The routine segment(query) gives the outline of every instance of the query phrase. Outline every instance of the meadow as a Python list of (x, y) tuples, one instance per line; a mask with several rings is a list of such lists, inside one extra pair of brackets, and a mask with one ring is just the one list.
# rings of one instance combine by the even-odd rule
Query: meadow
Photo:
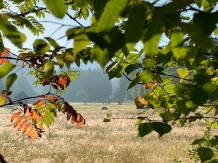
[[(149, 135), (142, 138), (138, 137), (138, 133), (136, 123), (137, 122), (136, 115), (143, 111), (130, 104), (126, 105), (109, 104), (105, 105), (99, 104), (90, 104), (86, 105), (78, 104), (73, 104), (74, 108), (85, 117), (86, 121), (84, 127), (80, 128), (66, 121), (66, 115), (60, 113), (51, 127), (45, 129), (42, 138), (38, 138), (33, 141), (27, 138), (27, 136), (22, 134), (15, 129), (14, 129), (10, 120), (10, 110), (5, 108), (0, 108), (0, 152), (8, 163), (138, 163), (164, 163), (177, 162), (172, 160), (175, 158), (185, 163), (191, 163), (190, 157), (186, 151), (187, 149), (191, 149), (190, 143), (195, 139), (201, 137), (204, 133), (202, 127), (204, 122), (199, 122), (187, 127), (181, 128), (178, 126), (173, 128), (172, 132), (159, 138), (157, 134), (153, 132)], [(107, 113), (112, 113), (113, 118), (111, 122), (102, 122)], [(143, 116), (153, 113), (151, 111), (147, 111), (140, 115)], [(101, 110), (101, 106), (106, 106), (109, 110)]]

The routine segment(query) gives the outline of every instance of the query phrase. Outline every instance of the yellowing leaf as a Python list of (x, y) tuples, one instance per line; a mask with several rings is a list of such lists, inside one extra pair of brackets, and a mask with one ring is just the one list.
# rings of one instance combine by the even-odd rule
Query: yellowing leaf
[(0, 105), (4, 105), (5, 103), (5, 97), (1, 95), (0, 96)]

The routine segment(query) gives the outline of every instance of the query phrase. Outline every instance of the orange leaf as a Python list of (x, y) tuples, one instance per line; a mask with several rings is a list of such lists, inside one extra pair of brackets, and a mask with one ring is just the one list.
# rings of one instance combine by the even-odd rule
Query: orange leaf
[(27, 134), (30, 138), (31, 134), (31, 133), (35, 131), (34, 128), (30, 127), (30, 129), (29, 129)]
[(24, 128), (22, 132), (23, 135), (31, 126), (30, 124), (29, 124), (27, 124)]
[(10, 55), (9, 54), (7, 50), (11, 50), (6, 48), (7, 49), (2, 52), (0, 52), (0, 57), (6, 57), (4, 58), (0, 58), (0, 64), (7, 63), (10, 61), (6, 58)]
[(71, 123), (73, 124), (77, 123), (77, 121), (75, 117), (73, 116), (72, 115)]
[(57, 101), (57, 98), (54, 96), (49, 95), (48, 98), (50, 101), (55, 101), (53, 102)]
[(59, 76), (58, 81), (56, 84), (58, 84), (59, 88), (60, 86), (62, 90), (66, 89), (70, 82), (70, 78), (67, 76)]
[(31, 105), (44, 104), (44, 99), (45, 98), (41, 99)]
[(82, 127), (84, 123), (84, 120), (81, 114), (78, 114), (77, 117), (77, 125), (80, 127)]
[(34, 130), (30, 135), (30, 138), (33, 140), (36, 138), (37, 134), (38, 133)]
[(25, 63), (23, 58), (21, 61), (21, 66), (24, 67), (24, 63)]
[(14, 128), (16, 128), (19, 123), (23, 120), (24, 116), (20, 116), (16, 121), (14, 124)]
[(7, 92), (7, 90), (2, 90), (1, 94), (6, 94)]
[(20, 115), (20, 112), (16, 112), (18, 113), (14, 113), (11, 117), (11, 122)]
[(25, 121), (21, 122), (21, 123), (18, 128), (18, 131), (21, 131), (22, 130), (25, 125), (26, 127), (27, 121), (26, 119)]
[(153, 83), (151, 82), (149, 82), (149, 83), (145, 85), (145, 89), (146, 89), (150, 88)]
[(31, 119), (32, 115), (31, 116), (32, 110), (31, 108), (27, 108), (26, 112), (27, 114), (28, 119)]

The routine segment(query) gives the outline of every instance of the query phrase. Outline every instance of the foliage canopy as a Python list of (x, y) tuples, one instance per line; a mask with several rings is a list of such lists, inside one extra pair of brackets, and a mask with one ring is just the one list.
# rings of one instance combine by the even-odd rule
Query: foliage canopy
[[(11, 121), (15, 121), (14, 126), (25, 133), (28, 128), (28, 136), (33, 139), (42, 132), (43, 125), (49, 126), (53, 121), (57, 111), (67, 112), (67, 119), (81, 126), (85, 121), (82, 116), (78, 113), (58, 94), (52, 94), (49, 89), (47, 94), (37, 96), (38, 100), (31, 108), (25, 104), (10, 99), (10, 88), (16, 82), (17, 76), (11, 71), (17, 66), (8, 60), (18, 60), (22, 66), (28, 64), (32, 74), (37, 78), (36, 84), (49, 85), (59, 93), (67, 88), (72, 79), (76, 78), (77, 72), (73, 71), (62, 74), (56, 74), (55, 67), (70, 67), (73, 62), (79, 67), (81, 62), (86, 63), (96, 61), (106, 72), (110, 79), (124, 76), (130, 81), (128, 90), (137, 84), (143, 84), (148, 91), (144, 96), (148, 103), (147, 107), (152, 109), (160, 116), (161, 120), (155, 120), (148, 117), (140, 117), (138, 122), (139, 136), (144, 136), (154, 131), (161, 136), (171, 131), (174, 124), (184, 126), (197, 120), (205, 121), (206, 129), (204, 137), (194, 141), (193, 145), (196, 149), (192, 156), (196, 160), (211, 162), (217, 161), (218, 140), (217, 135), (211, 135), (211, 131), (218, 128), (218, 57), (218, 50), (215, 37), (218, 33), (218, 13), (216, 0), (176, 0), (163, 2), (158, 0), (154, 1), (126, 0), (43, 0), (43, 5), (39, 5), (37, 0), (14, 0), (9, 2), (1, 0), (0, 5), (0, 48), (1, 52), (0, 57), (0, 78), (7, 77), (6, 84), (6, 90), (3, 90), (0, 96), (0, 105), (19, 104), (18, 111), (12, 115)], [(32, 49), (22, 49), (22, 44), (28, 39), (22, 31), (24, 27), (39, 36), (46, 30), (38, 19), (46, 19), (46, 14), (52, 14), (61, 21), (66, 17), (78, 24), (76, 27), (69, 27), (63, 36), (69, 40), (73, 40), (73, 45), (69, 48), (61, 46), (52, 36), (35, 40)], [(4, 43), (6, 38), (20, 49), (19, 55), (11, 52)], [(79, 21), (83, 19), (86, 20), (91, 17), (91, 26), (86, 26)], [(68, 26), (64, 22), (54, 33), (64, 26)], [(16, 6), (16, 12), (12, 9)], [(130, 73), (133, 78), (129, 77)]]

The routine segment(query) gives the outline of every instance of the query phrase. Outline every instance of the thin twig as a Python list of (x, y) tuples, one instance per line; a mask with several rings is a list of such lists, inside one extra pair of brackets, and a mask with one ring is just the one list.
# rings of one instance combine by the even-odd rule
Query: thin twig
[(75, 20), (77, 19), (73, 17), (68, 13), (65, 14), (69, 17), (69, 18), (73, 20), (83, 28), (85, 27), (77, 20)]

